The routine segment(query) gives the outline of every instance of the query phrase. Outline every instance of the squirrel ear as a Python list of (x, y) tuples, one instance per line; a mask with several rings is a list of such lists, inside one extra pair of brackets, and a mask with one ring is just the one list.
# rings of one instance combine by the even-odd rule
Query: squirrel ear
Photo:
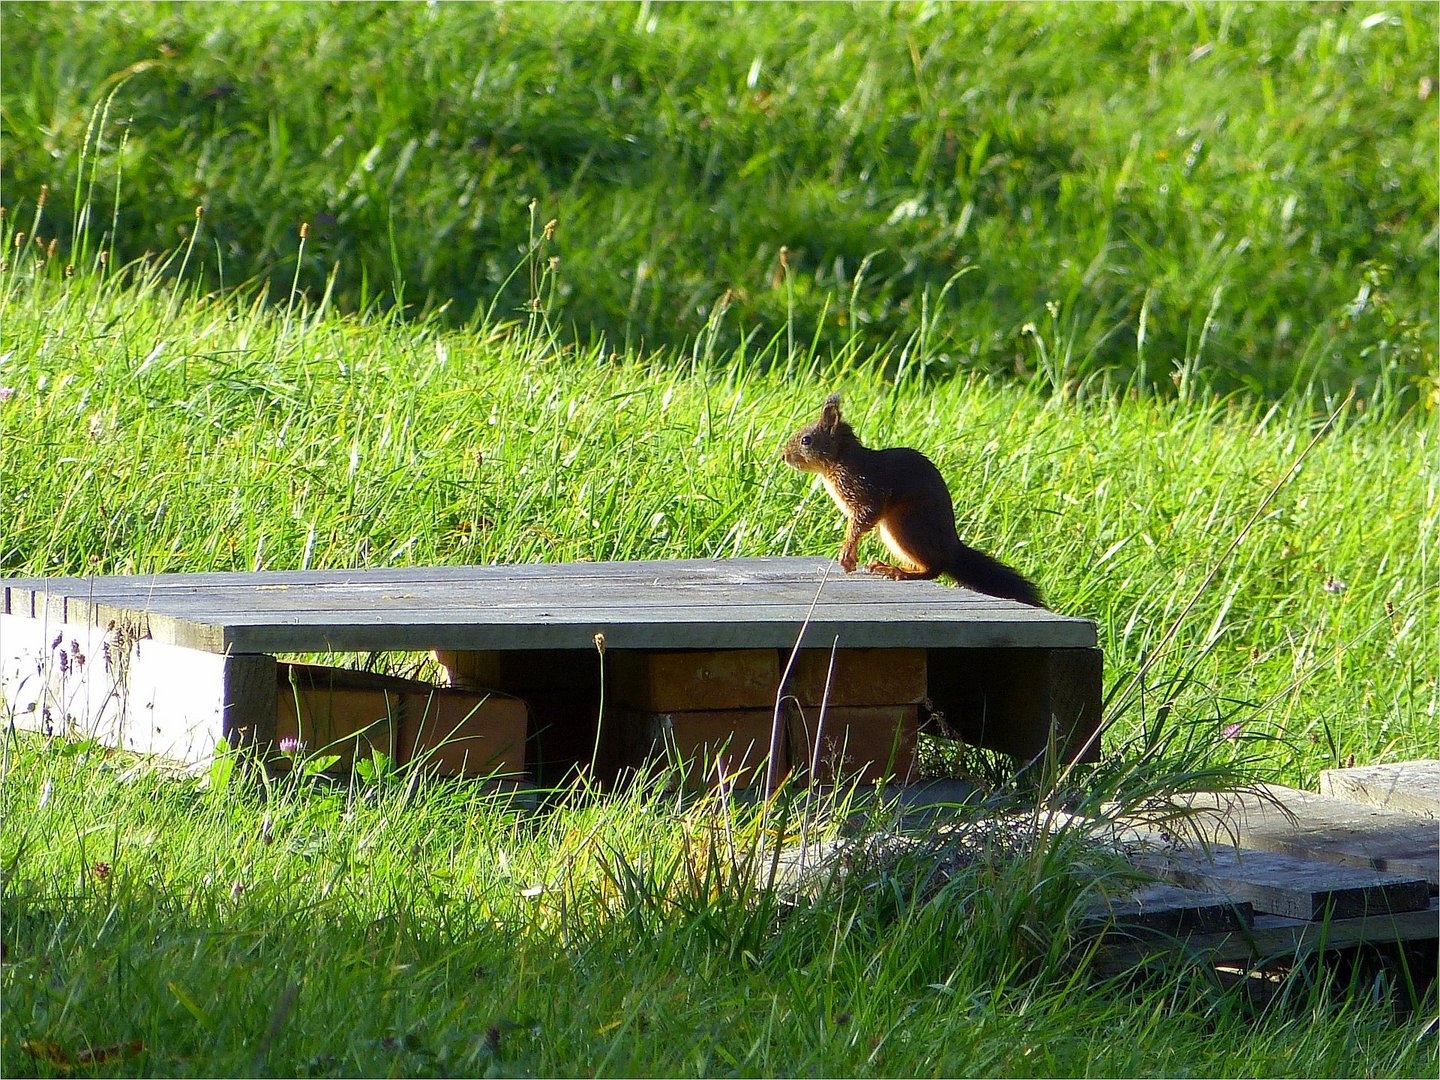
[(836, 392), (829, 395), (822, 406), (821, 423), (827, 427), (834, 427), (841, 421), (840, 402), (840, 394)]

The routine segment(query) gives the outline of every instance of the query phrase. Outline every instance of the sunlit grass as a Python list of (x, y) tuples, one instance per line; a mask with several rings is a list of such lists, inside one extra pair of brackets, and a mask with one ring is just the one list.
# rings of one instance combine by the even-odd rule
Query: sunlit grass
[[(298, 308), (288, 314), (221, 300), (175, 301), (149, 277), (128, 289), (50, 273), (20, 284), (7, 274), (0, 434), (6, 447), (0, 565), (9, 574), (61, 574), (834, 553), (840, 529), (830, 501), (777, 461), (780, 443), (832, 388), (847, 394), (847, 412), (866, 441), (923, 447), (948, 476), (966, 537), (1035, 576), (1057, 609), (1099, 621), (1108, 686), (1126, 700), (1111, 741), (1137, 734), (1157, 714), (1242, 732), (1235, 748), (1261, 753), (1282, 780), (1304, 784), (1333, 764), (1434, 755), (1436, 507), (1425, 477), (1434, 430), (1382, 411), (1345, 406), (1293, 476), (1290, 471), (1326, 418), (1303, 403), (1262, 407), (1239, 398), (1127, 399), (1100, 392), (1047, 397), (982, 380), (895, 383), (864, 355), (837, 369), (809, 357), (787, 366), (746, 361), (653, 365), (555, 344), (539, 322), (463, 332)], [(1160, 657), (1151, 656), (1198, 589), (1198, 598)]]
[[(1067, 805), (1132, 804), (1179, 788), (1258, 778), (1311, 786), (1322, 767), (1437, 756), (1435, 429), (1421, 402), (1434, 387), (1434, 99), (1425, 90), (1434, 11), (1208, 7), (792, 8), (760, 31), (719, 8), (264, 7), (4, 6), (5, 196), (0, 283), (0, 574), (83, 574), (835, 553), (841, 532), (831, 501), (778, 461), (779, 445), (835, 389), (866, 442), (923, 448), (949, 478), (965, 538), (1033, 575), (1058, 610), (1097, 620), (1110, 702), (1104, 766), (1073, 777)], [(1389, 1007), (1382, 982), (1300, 969), (1263, 1013), (1183, 964), (1142, 981), (1098, 979), (1073, 918), (1117, 870), (1074, 838), (1000, 842), (938, 875), (928, 853), (861, 866), (842, 884), (797, 898), (767, 885), (765, 853), (795, 835), (796, 807), (680, 802), (645, 786), (533, 808), (470, 785), (364, 775), (340, 787), (171, 773), (92, 745), (7, 736), (0, 780), (0, 1072), (187, 1075), (851, 1075), (1434, 1075), (1435, 1036)], [(477, 40), (492, 58), (472, 109), (434, 105), (472, 79)], [(386, 313), (402, 300), (492, 313), (471, 322)], [(837, 819), (807, 817), (810, 840), (835, 838)], [(437, 137), (409, 144), (421, 115)]]

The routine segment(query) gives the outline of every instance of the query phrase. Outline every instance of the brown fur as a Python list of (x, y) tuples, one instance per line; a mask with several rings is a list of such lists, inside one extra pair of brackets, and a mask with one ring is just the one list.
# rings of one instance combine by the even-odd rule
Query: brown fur
[(839, 394), (832, 394), (825, 402), (818, 420), (793, 434), (782, 452), (783, 459), (792, 467), (817, 474), (846, 519), (847, 529), (838, 560), (847, 573), (857, 568), (859, 540), (874, 528), (899, 565), (872, 560), (866, 569), (896, 579), (932, 579), (943, 572), (973, 590), (1043, 607), (1043, 602), (1035, 586), (1015, 570), (960, 541), (950, 493), (937, 467), (923, 454), (911, 448), (873, 449), (864, 447), (841, 414)]

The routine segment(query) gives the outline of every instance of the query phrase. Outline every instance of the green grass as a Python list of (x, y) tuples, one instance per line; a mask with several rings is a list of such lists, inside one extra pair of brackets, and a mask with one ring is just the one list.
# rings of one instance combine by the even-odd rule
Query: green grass
[[(80, 747), (61, 754), (24, 740), (5, 780), (4, 1061), (8, 1076), (37, 1068), (19, 1042), (50, 1040), (71, 1056), (87, 1048), (125, 1046), (102, 1075), (1141, 1075), (1423, 1075), (1433, 1070), (1433, 1043), (1367, 1002), (1366, 987), (1293, 987), (1289, 1002), (1257, 1018), (1239, 999), (1182, 970), (1151, 986), (1091, 980), (1066, 946), (1064, 903), (1081, 893), (1081, 875), (1039, 882), (1033, 860), (979, 862), (925, 897), (908, 890), (903, 873), (878, 873), (791, 907), (705, 862), (722, 829), (713, 803), (682, 813), (638, 793), (535, 819), (472, 786), (314, 793), (287, 784), (264, 792), (206, 789)], [(743, 816), (730, 825), (742, 837), (755, 831)]]
[(1267, 407), (1235, 398), (1118, 399), (1109, 394), (1049, 396), (984, 380), (891, 381), (871, 358), (819, 372), (820, 359), (768, 364), (763, 356), (659, 367), (553, 344), (536, 320), (507, 334), (352, 319), (303, 307), (277, 312), (227, 301), (182, 299), (147, 277), (128, 289), (25, 267), (13, 269), (4, 285), (7, 352), (0, 379), (14, 391), (0, 407), (5, 450), (0, 570), (17, 575), (835, 553), (841, 528), (828, 498), (777, 459), (781, 442), (839, 388), (860, 435), (876, 444), (914, 444), (932, 453), (950, 480), (966, 537), (1034, 575), (1056, 608), (1099, 621), (1111, 689), (1120, 693), (1212, 571), (1217, 571), (1144, 681), (1145, 701), (1132, 692), (1114, 737), (1140, 736), (1144, 716), (1174, 713), (1218, 732), (1231, 722), (1287, 782), (1312, 783), (1319, 769), (1346, 761), (1425, 756), (1435, 751), (1436, 511), (1426, 475), (1436, 432), (1381, 410), (1346, 407), (1292, 477), (1290, 471), (1325, 418), (1302, 402)]
[[(695, 342), (785, 339), (835, 355), (852, 344), (931, 374), (1043, 372), (1054, 387), (1106, 370), (1120, 383), (1169, 393), (1176, 378), (1271, 396), (1361, 387), (1361, 396), (1415, 400), (1434, 389), (1437, 290), (1436, 11), (1432, 4), (1386, 5), (609, 5), (6, 5), (1, 12), (5, 200), (27, 224), (45, 184), (51, 201), (40, 235), (71, 262), (77, 222), (124, 261), (188, 241), (197, 205), (206, 209), (188, 271), (212, 283), (267, 282), (282, 300), (294, 283), (355, 310), (378, 300), (461, 319), (492, 304), (514, 312), (539, 288), (560, 327), (583, 346), (603, 335), (616, 348), (686, 353)], [(527, 237), (553, 218), (559, 225), (535, 274), (510, 278)]]
[[(1107, 762), (1066, 794), (1090, 804), (1251, 777), (1309, 786), (1326, 766), (1440, 756), (1434, 317), (1436, 302), (1434, 8), (1251, 6), (724, 7), (3, 5), (0, 297), (0, 574), (63, 574), (835, 553), (841, 532), (833, 505), (777, 453), (832, 389), (868, 443), (920, 446), (949, 478), (966, 538), (1034, 576), (1056, 609), (1096, 619), (1106, 656)], [(0, 1072), (61, 1074), (86, 1050), (114, 1049), (97, 1074), (1435, 1075), (1434, 989), (1411, 1016), (1390, 1009), (1395, 974), (1300, 967), (1265, 1011), (1181, 964), (1143, 979), (1100, 979), (1073, 927), (1076, 912), (1116, 871), (1072, 838), (986, 849), (942, 880), (925, 858), (862, 867), (845, 886), (793, 901), (729, 865), (792, 828), (782, 807), (679, 806), (643, 788), (532, 813), (472, 786), (361, 778), (342, 788), (177, 775), (89, 744), (6, 737), (0, 767)]]
[[(1434, 506), (1425, 474), (1435, 432), (1384, 409), (1346, 407), (1290, 475), (1325, 418), (1300, 400), (1273, 406), (1197, 393), (1167, 401), (1086, 391), (1056, 396), (976, 378), (933, 385), (889, 378), (879, 357), (827, 368), (819, 358), (755, 357), (660, 365), (557, 345), (542, 322), (462, 331), (173, 292), (148, 271), (99, 278), (23, 261), (0, 280), (4, 329), (0, 565), (8, 575), (834, 552), (840, 536), (833, 506), (776, 458), (781, 439), (839, 387), (866, 438), (924, 446), (952, 478), (967, 537), (1034, 573), (1058, 609), (1098, 619), (1111, 694), (1110, 765), (1092, 780), (1091, 800), (1235, 775), (1308, 784), (1327, 765), (1436, 756)], [(1183, 967), (1141, 983), (1097, 979), (1071, 929), (1080, 900), (1107, 879), (1072, 843), (977, 862), (935, 892), (881, 866), (844, 890), (793, 906), (718, 869), (716, 807), (685, 810), (643, 791), (533, 816), (467, 788), (361, 784), (331, 794), (298, 786), (211, 789), (82, 743), (50, 745), (10, 740), (0, 794), (5, 946), (3, 1060), (6, 1071), (58, 1071), (45, 1055), (120, 1046), (111, 1074), (696, 1074), (1431, 1074), (1435, 1051), (1419, 1020), (1396, 1019), (1374, 981), (1300, 970), (1275, 1008), (1260, 1013)], [(739, 811), (727, 832), (754, 840), (767, 825)], [(1167, 648), (1162, 637), (1198, 590), (1196, 602)]]

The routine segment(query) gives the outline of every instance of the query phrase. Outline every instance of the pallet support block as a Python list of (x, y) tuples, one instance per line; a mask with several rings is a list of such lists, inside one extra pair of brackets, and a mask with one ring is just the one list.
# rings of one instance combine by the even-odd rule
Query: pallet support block
[(422, 761), (424, 767), (445, 776), (481, 777), (495, 775), (515, 777), (526, 773), (525, 749), (529, 716), (526, 704), (518, 698), (496, 695), (475, 695), (438, 690), (431, 694), (408, 696), (400, 731), (400, 761), (407, 762)]
[[(614, 725), (607, 741), (612, 746), (611, 759), (621, 768), (639, 769), (661, 762), (681, 768), (686, 788), (714, 787), (723, 771), (726, 785), (749, 787), (764, 783), (768, 772), (774, 716), (773, 709), (692, 710), (651, 713), (625, 709), (612, 713)], [(775, 775), (782, 776), (789, 770), (789, 759), (781, 738), (775, 760)]]
[[(830, 649), (802, 649), (796, 655), (785, 690), (804, 706), (817, 706), (824, 702), (839, 706), (884, 706), (918, 704), (927, 694), (927, 658), (925, 649), (836, 649), (833, 654)], [(782, 671), (788, 657), (781, 655), (779, 662)]]
[[(525, 771), (543, 785), (562, 784), (578, 766), (589, 767), (595, 748), (601, 700), (600, 685), (602, 657), (593, 649), (525, 649), (502, 651), (434, 650), (432, 654), (440, 667), (440, 685), (457, 689), (492, 690), (522, 698), (529, 709)], [(595, 763), (597, 771), (609, 773), (612, 762), (603, 757)]]
[(293, 740), (303, 745), (303, 752), (309, 756), (339, 755), (334, 771), (349, 771), (357, 759), (366, 759), (377, 751), (395, 760), (397, 753), (399, 721), (404, 707), (400, 680), (317, 665), (280, 663), (277, 668), (275, 705), (276, 729), (275, 747), (283, 740)]
[(578, 691), (598, 694), (600, 679), (600, 658), (596, 650), (553, 649), (547, 650), (526, 649), (506, 651), (465, 651), (436, 649), (430, 653), (440, 667), (439, 685), (462, 689), (485, 689), (523, 696), (533, 693), (548, 693)]
[(791, 759), (797, 771), (803, 771), (813, 783), (834, 784), (853, 781), (868, 785), (889, 779), (904, 783), (914, 780), (917, 768), (918, 705), (903, 705), (829, 706), (825, 710), (794, 705), (789, 709), (788, 730)]
[(0, 614), (0, 690), (18, 728), (51, 734), (89, 737), (118, 748), (190, 764), (209, 762), (222, 741), (237, 746), (264, 745), (274, 739), (274, 659), (263, 655), (210, 653), (142, 637), (134, 627)]
[(1041, 649), (1000, 648), (996, 649), (932, 649), (929, 653), (929, 697), (944, 718), (944, 725), (932, 724), (932, 733), (960, 738), (967, 743), (1027, 759), (1046, 753), (1052, 745), (1061, 761), (1099, 761), (1100, 752), (1098, 732), (1101, 717), (1103, 661), (1101, 651), (1093, 648)]
[(278, 737), (303, 739), (309, 753), (340, 754), (336, 769), (346, 769), (375, 749), (401, 764), (417, 762), (446, 776), (518, 775), (524, 773), (528, 712), (523, 700), (495, 693), (432, 686), (424, 682), (316, 665), (284, 664), (278, 673), (279, 695), (275, 705)]
[(722, 650), (650, 651), (613, 651), (607, 655), (607, 696), (621, 707), (647, 712), (708, 711), (773, 707), (780, 676), (778, 658), (774, 649), (730, 649)]

